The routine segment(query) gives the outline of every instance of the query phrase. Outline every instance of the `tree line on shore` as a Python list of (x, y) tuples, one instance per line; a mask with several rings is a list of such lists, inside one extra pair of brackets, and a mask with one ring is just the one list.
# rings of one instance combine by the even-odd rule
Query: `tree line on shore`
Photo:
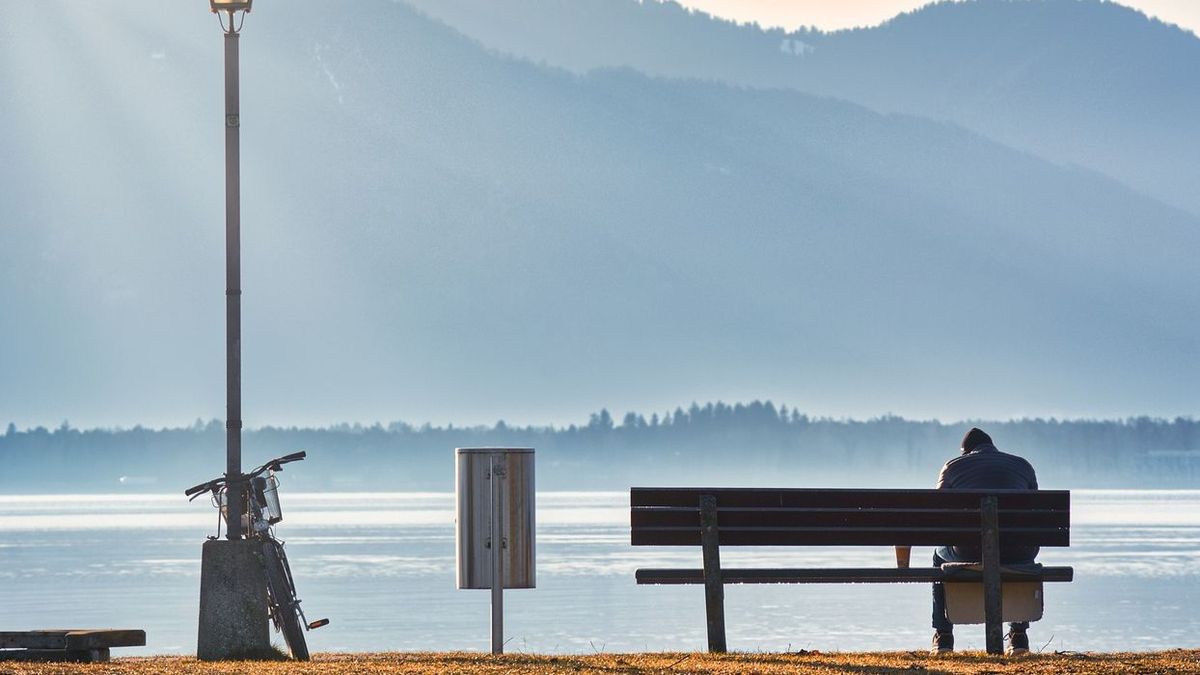
[[(303, 448), (310, 452), (306, 464), (290, 466), (285, 478), (295, 490), (453, 490), (453, 448), (488, 446), (535, 447), (539, 490), (620, 489), (638, 484), (685, 485), (702, 484), (917, 487), (932, 484), (942, 463), (956, 454), (963, 432), (973, 424), (987, 429), (1001, 449), (1028, 457), (1038, 471), (1043, 487), (1200, 487), (1200, 422), (1188, 417), (1169, 419), (1139, 417), (1116, 420), (1027, 419), (944, 423), (936, 420), (911, 420), (891, 415), (864, 420), (815, 417), (770, 402), (756, 401), (744, 404), (711, 403), (659, 413), (627, 413), (618, 421), (605, 409), (591, 415), (588, 423), (563, 427), (495, 425), (340, 424), (322, 428), (264, 427), (244, 432), (243, 451), (245, 467)], [(199, 420), (182, 428), (78, 429), (65, 422), (55, 429), (8, 427), (0, 439), (0, 490), (6, 493), (128, 491), (172, 492), (224, 471), (224, 422)]]

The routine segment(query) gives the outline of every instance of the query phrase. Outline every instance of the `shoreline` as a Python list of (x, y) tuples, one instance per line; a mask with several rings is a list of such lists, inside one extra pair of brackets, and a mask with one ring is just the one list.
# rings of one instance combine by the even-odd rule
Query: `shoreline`
[(1019, 657), (994, 656), (968, 651), (936, 656), (923, 652), (830, 652), (808, 651), (776, 653), (761, 652), (712, 655), (703, 652), (572, 655), (505, 654), (499, 657), (475, 652), (317, 653), (311, 662), (269, 661), (202, 662), (190, 657), (128, 657), (95, 664), (0, 661), (0, 673), (7, 675), (64, 675), (70, 673), (92, 673), (141, 675), (230, 673), (271, 675), (352, 673), (433, 675), (443, 673), (474, 675), (509, 673), (566, 674), (597, 674), (688, 673), (722, 675), (757, 673), (764, 675), (791, 673), (926, 673), (976, 675), (1003, 673), (1053, 674), (1200, 673), (1200, 649), (1175, 649), (1167, 651), (1127, 653), (1075, 652), (1037, 653)]

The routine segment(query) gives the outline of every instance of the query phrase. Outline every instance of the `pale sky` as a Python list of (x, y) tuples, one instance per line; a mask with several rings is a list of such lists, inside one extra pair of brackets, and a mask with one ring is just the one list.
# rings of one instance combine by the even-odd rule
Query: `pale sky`
[[(677, 0), (682, 5), (741, 22), (756, 22), (765, 27), (778, 27), (793, 29), (802, 26), (815, 26), (826, 30), (877, 24), (900, 13), (929, 4), (930, 0)], [(1150, 16), (1176, 24), (1200, 35), (1200, 0), (1123, 0), (1120, 4), (1135, 8)]]

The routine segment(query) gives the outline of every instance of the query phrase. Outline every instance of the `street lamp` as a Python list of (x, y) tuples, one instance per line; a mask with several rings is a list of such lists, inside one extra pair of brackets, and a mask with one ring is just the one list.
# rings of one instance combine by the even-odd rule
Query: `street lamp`
[(252, 0), (210, 0), (211, 11), (218, 15), (224, 34), (226, 190), (226, 295), (227, 375), (226, 474), (227, 486), (226, 535), (229, 540), (242, 538), (243, 480), (241, 469), (241, 369), (240, 204), (239, 34), (246, 15), (251, 10)]
[(211, 11), (218, 16), (224, 35), (226, 214), (226, 379), (227, 384), (225, 541), (212, 540), (204, 542), (201, 571), (197, 657), (205, 661), (244, 658), (246, 654), (268, 650), (270, 646), (268, 630), (267, 589), (263, 569), (255, 563), (262, 550), (255, 542), (244, 537), (242, 516), (246, 509), (243, 490), (246, 480), (241, 468), (241, 322), (240, 244), (239, 34), (246, 15), (251, 9), (252, 0), (209, 0)]
[(252, 0), (210, 0), (211, 8), (213, 13), (226, 12), (232, 13), (240, 11), (249, 12), (252, 4)]

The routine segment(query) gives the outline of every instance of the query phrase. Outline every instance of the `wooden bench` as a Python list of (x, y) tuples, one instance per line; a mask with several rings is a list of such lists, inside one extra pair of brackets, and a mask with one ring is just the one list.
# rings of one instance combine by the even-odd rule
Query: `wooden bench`
[(146, 635), (143, 630), (85, 629), (61, 629), (33, 631), (0, 632), (0, 660), (43, 661), (105, 662), (109, 660), (111, 648), (121, 647), (146, 646)]
[[(1074, 573), (1071, 567), (1040, 567), (1034, 570), (1002, 569), (999, 560), (1000, 543), (1046, 547), (1069, 547), (1070, 495), (1069, 491), (888, 489), (631, 488), (631, 543), (635, 546), (701, 546), (703, 569), (640, 569), (635, 572), (637, 584), (705, 584), (708, 651), (726, 652), (723, 584), (780, 583), (925, 583), (941, 581), (982, 581), (988, 653), (1003, 653), (1001, 588), (1004, 581), (1071, 582)], [(964, 545), (982, 547), (982, 571), (941, 569), (932, 567), (874, 568), (725, 569), (720, 564), (720, 548), (730, 546), (897, 546)]]

